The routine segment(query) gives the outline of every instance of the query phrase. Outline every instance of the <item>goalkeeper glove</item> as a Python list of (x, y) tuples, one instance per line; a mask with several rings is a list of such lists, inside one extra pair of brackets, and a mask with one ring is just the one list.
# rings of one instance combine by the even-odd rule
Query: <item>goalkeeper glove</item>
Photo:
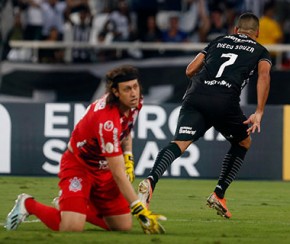
[(136, 217), (142, 228), (145, 234), (161, 234), (165, 233), (165, 229), (164, 228), (158, 221), (159, 220), (166, 220), (166, 217), (162, 215), (156, 214), (153, 213), (149, 210), (138, 200), (131, 204), (131, 213)]
[(124, 154), (125, 168), (127, 177), (132, 184), (134, 180), (135, 179), (134, 166), (134, 161), (133, 154), (130, 152), (124, 152)]

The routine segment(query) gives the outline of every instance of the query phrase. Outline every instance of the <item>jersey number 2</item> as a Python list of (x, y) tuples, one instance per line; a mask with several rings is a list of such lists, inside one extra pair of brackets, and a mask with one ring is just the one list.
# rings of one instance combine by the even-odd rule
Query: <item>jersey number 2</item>
[(237, 54), (231, 53), (225, 53), (221, 55), (222, 59), (223, 57), (228, 58), (230, 58), (222, 64), (219, 69), (217, 73), (216, 78), (217, 78), (221, 77), (224, 70), (226, 66), (233, 65), (236, 60), (238, 56)]

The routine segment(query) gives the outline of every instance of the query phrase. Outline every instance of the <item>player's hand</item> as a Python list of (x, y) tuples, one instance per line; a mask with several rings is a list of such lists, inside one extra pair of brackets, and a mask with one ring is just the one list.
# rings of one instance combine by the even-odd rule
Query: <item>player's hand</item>
[(251, 125), (247, 130), (248, 135), (252, 134), (250, 133), (255, 133), (257, 129), (258, 134), (259, 132), (260, 134), (260, 127), (261, 121), (263, 114), (262, 112), (257, 112), (255, 113), (250, 115), (248, 119), (242, 123), (246, 124)]
[(165, 233), (165, 229), (164, 228), (158, 221), (159, 220), (166, 220), (166, 217), (162, 215), (156, 214), (153, 213), (149, 210), (139, 201), (137, 203), (132, 206), (131, 205), (131, 210), (132, 214), (136, 217), (142, 228), (145, 234), (161, 234)]
[(125, 168), (127, 177), (132, 184), (135, 178), (134, 167), (134, 159), (132, 153), (126, 153), (124, 154)]

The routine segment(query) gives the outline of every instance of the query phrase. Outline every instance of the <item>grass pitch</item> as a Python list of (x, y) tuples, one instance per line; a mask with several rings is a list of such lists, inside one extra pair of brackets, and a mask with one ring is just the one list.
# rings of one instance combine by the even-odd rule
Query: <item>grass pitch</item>
[[(161, 235), (144, 235), (138, 223), (135, 219), (132, 232), (108, 232), (87, 223), (84, 233), (62, 233), (50, 231), (33, 216), (29, 217), (26, 222), (22, 223), (17, 231), (7, 231), (2, 227), (6, 217), (13, 205), (17, 195), (24, 192), (34, 196), (38, 200), (49, 205), (58, 192), (58, 179), (54, 177), (16, 177), (0, 176), (0, 243), (44, 243), (71, 243), (132, 243), (136, 244), (149, 243), (209, 243), (218, 244), (227, 243), (231, 244), (235, 243), (276, 244), (290, 243), (290, 182), (262, 181), (234, 181), (227, 193), (228, 206), (233, 215), (232, 219), (224, 219), (217, 215), (215, 211), (205, 206), (206, 199), (216, 185), (216, 180), (178, 179), (161, 179), (158, 184), (154, 193), (151, 204), (151, 209), (155, 212), (166, 215), (169, 220), (162, 222), (168, 233)], [(135, 179), (135, 188), (141, 179)]]

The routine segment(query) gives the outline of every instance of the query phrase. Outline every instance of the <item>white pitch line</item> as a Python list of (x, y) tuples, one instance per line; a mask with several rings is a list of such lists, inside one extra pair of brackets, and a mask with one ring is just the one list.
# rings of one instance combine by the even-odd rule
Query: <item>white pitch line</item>
[[(38, 219), (34, 219), (36, 220), (27, 220), (22, 223), (23, 224), (24, 223), (28, 223), (29, 224), (31, 223), (35, 223), (42, 222)], [(6, 224), (4, 223), (0, 223), (0, 226), (4, 226)]]

